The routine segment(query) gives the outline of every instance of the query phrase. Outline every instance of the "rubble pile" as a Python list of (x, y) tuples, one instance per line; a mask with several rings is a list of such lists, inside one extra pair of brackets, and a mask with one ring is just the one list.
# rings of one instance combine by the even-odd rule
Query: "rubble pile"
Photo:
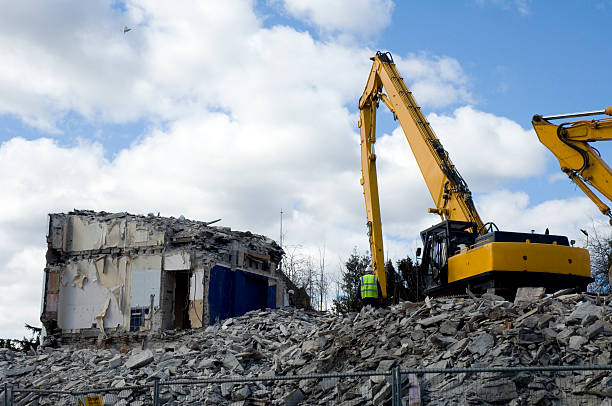
[[(367, 371), (388, 371), (395, 366), (406, 368), (436, 368), (555, 365), (609, 365), (612, 346), (610, 317), (612, 306), (601, 297), (563, 292), (548, 296), (531, 288), (512, 303), (490, 293), (481, 297), (428, 299), (423, 303), (401, 303), (385, 309), (364, 308), (361, 312), (344, 315), (323, 314), (290, 308), (254, 312), (199, 330), (166, 333), (166, 337), (146, 342), (143, 348), (41, 348), (36, 353), (22, 354), (0, 349), (0, 381), (26, 387), (45, 389), (82, 390), (86, 388), (149, 384), (154, 377), (166, 380), (239, 376), (283, 375)], [(612, 404), (612, 373), (597, 371), (566, 372), (453, 374), (445, 373), (418, 375), (424, 404), (491, 404), (534, 405), (563, 404), (570, 396), (584, 399), (571, 404)], [(161, 403), (167, 405), (191, 403), (210, 405), (226, 404), (243, 405), (380, 405), (390, 400), (391, 388), (388, 376), (316, 379), (290, 381), (161, 386)], [(141, 405), (150, 403), (151, 391), (126, 390), (119, 393), (117, 405)], [(117, 396), (106, 394), (104, 403), (115, 404)], [(28, 401), (46, 402), (43, 396), (29, 395)], [(406, 399), (409, 380), (405, 376)]]

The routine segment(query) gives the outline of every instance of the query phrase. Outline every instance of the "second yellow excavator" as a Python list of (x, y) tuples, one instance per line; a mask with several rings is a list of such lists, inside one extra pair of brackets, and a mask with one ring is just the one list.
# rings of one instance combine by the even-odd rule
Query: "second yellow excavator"
[(471, 192), (436, 136), (396, 68), (391, 54), (379, 52), (372, 59), (373, 63), (363, 94), (359, 100), (360, 118), (362, 176), (373, 270), (379, 279), (383, 296), (387, 296), (384, 263), (382, 231), (376, 169), (376, 156), (373, 149), (376, 138), (376, 113), (380, 100), (389, 108), (401, 125), (436, 207), (429, 209), (430, 213), (438, 214), (443, 221), (421, 232), (423, 251), (419, 273), (425, 294), (432, 295), (462, 292), (467, 288), (476, 291), (493, 288), (510, 296), (518, 287), (537, 286), (552, 290), (573, 287), (584, 290), (591, 281), (588, 250), (571, 246), (566, 236), (501, 231), (492, 223), (483, 223), (473, 202)]
[[(612, 106), (603, 110), (550, 116), (535, 115), (532, 120), (532, 124), (540, 141), (544, 145), (553, 153), (560, 163), (561, 169), (596, 205), (603, 214), (609, 216), (612, 225), (612, 213), (610, 207), (603, 202), (593, 191), (589, 186), (593, 187), (609, 200), (612, 201), (612, 170), (601, 157), (598, 150), (591, 146), (591, 142), (612, 140), (612, 118), (584, 119), (572, 121), (566, 119), (604, 115), (612, 116)], [(557, 125), (550, 122), (556, 120), (564, 120), (564, 122)]]

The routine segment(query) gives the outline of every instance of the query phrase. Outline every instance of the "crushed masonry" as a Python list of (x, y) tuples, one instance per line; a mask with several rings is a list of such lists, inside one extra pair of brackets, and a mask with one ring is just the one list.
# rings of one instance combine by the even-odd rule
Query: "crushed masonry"
[[(0, 350), (0, 377), (22, 387), (75, 390), (91, 387), (118, 387), (148, 383), (153, 376), (164, 380), (193, 377), (218, 378), (232, 376), (290, 375), (319, 373), (388, 370), (395, 366), (410, 368), (559, 365), (609, 365), (612, 348), (611, 304), (604, 298), (564, 291), (545, 297), (538, 296), (512, 303), (490, 293), (477, 298), (432, 298), (424, 305), (405, 302), (383, 309), (364, 308), (361, 312), (342, 315), (310, 312), (290, 307), (264, 311), (255, 311), (200, 329), (175, 331), (157, 339), (150, 337), (143, 348), (119, 344), (105, 348), (65, 346), (58, 348), (43, 348), (28, 354), (15, 353), (5, 349)], [(463, 404), (568, 404), (568, 397), (580, 396), (584, 404), (607, 404), (612, 396), (612, 375), (586, 371), (546, 373), (429, 374), (418, 377), (404, 377), (404, 400), (421, 386), (424, 404), (448, 405)], [(390, 384), (385, 377), (333, 379), (188, 386), (161, 386), (161, 404), (182, 404), (186, 402), (202, 404), (268, 405), (313, 404), (363, 405), (384, 404), (391, 396)], [(146, 403), (149, 393), (127, 390), (120, 393), (119, 405)], [(42, 396), (38, 404), (47, 404)]]

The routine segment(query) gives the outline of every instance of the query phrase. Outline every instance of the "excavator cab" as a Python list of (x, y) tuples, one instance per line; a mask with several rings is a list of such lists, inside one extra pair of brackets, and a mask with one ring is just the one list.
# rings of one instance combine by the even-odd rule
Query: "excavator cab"
[(448, 259), (455, 254), (466, 250), (475, 244), (477, 236), (475, 223), (462, 221), (447, 220), (433, 226), (421, 232), (421, 237), (423, 245), (423, 255), (420, 272), (422, 276), (424, 294), (432, 294), (445, 287), (448, 276)]

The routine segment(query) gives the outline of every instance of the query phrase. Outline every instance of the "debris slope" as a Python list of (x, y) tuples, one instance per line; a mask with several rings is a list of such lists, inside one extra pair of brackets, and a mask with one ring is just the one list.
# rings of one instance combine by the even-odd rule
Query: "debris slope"
[[(425, 303), (404, 302), (385, 309), (364, 308), (361, 312), (344, 315), (311, 312), (290, 308), (254, 312), (202, 329), (166, 333), (138, 348), (117, 344), (109, 348), (41, 348), (36, 353), (22, 354), (0, 349), (0, 379), (22, 387), (71, 390), (149, 384), (155, 376), (163, 381), (190, 378), (218, 378), (231, 376), (292, 375), (365, 371), (388, 371), (395, 366), (406, 368), (437, 368), (556, 365), (608, 365), (612, 348), (610, 317), (612, 307), (602, 298), (584, 294), (557, 294), (545, 297), (542, 292), (532, 291), (512, 303), (489, 293), (481, 297), (427, 299)], [(566, 372), (510, 374), (428, 374), (419, 376), (419, 383), (424, 401), (434, 404), (557, 404), (573, 397), (605, 405), (612, 396), (612, 375), (607, 372)], [(383, 404), (391, 398), (391, 387), (386, 376), (373, 377), (313, 379), (290, 381), (161, 386), (161, 404), (174, 405), (192, 402), (209, 405), (225, 404), (246, 405), (336, 404), (345, 405)], [(147, 404), (152, 390), (126, 390), (105, 397), (105, 403), (123, 405)], [(41, 396), (38, 404), (45, 404), (45, 397)], [(28, 402), (38, 397), (30, 393)]]

